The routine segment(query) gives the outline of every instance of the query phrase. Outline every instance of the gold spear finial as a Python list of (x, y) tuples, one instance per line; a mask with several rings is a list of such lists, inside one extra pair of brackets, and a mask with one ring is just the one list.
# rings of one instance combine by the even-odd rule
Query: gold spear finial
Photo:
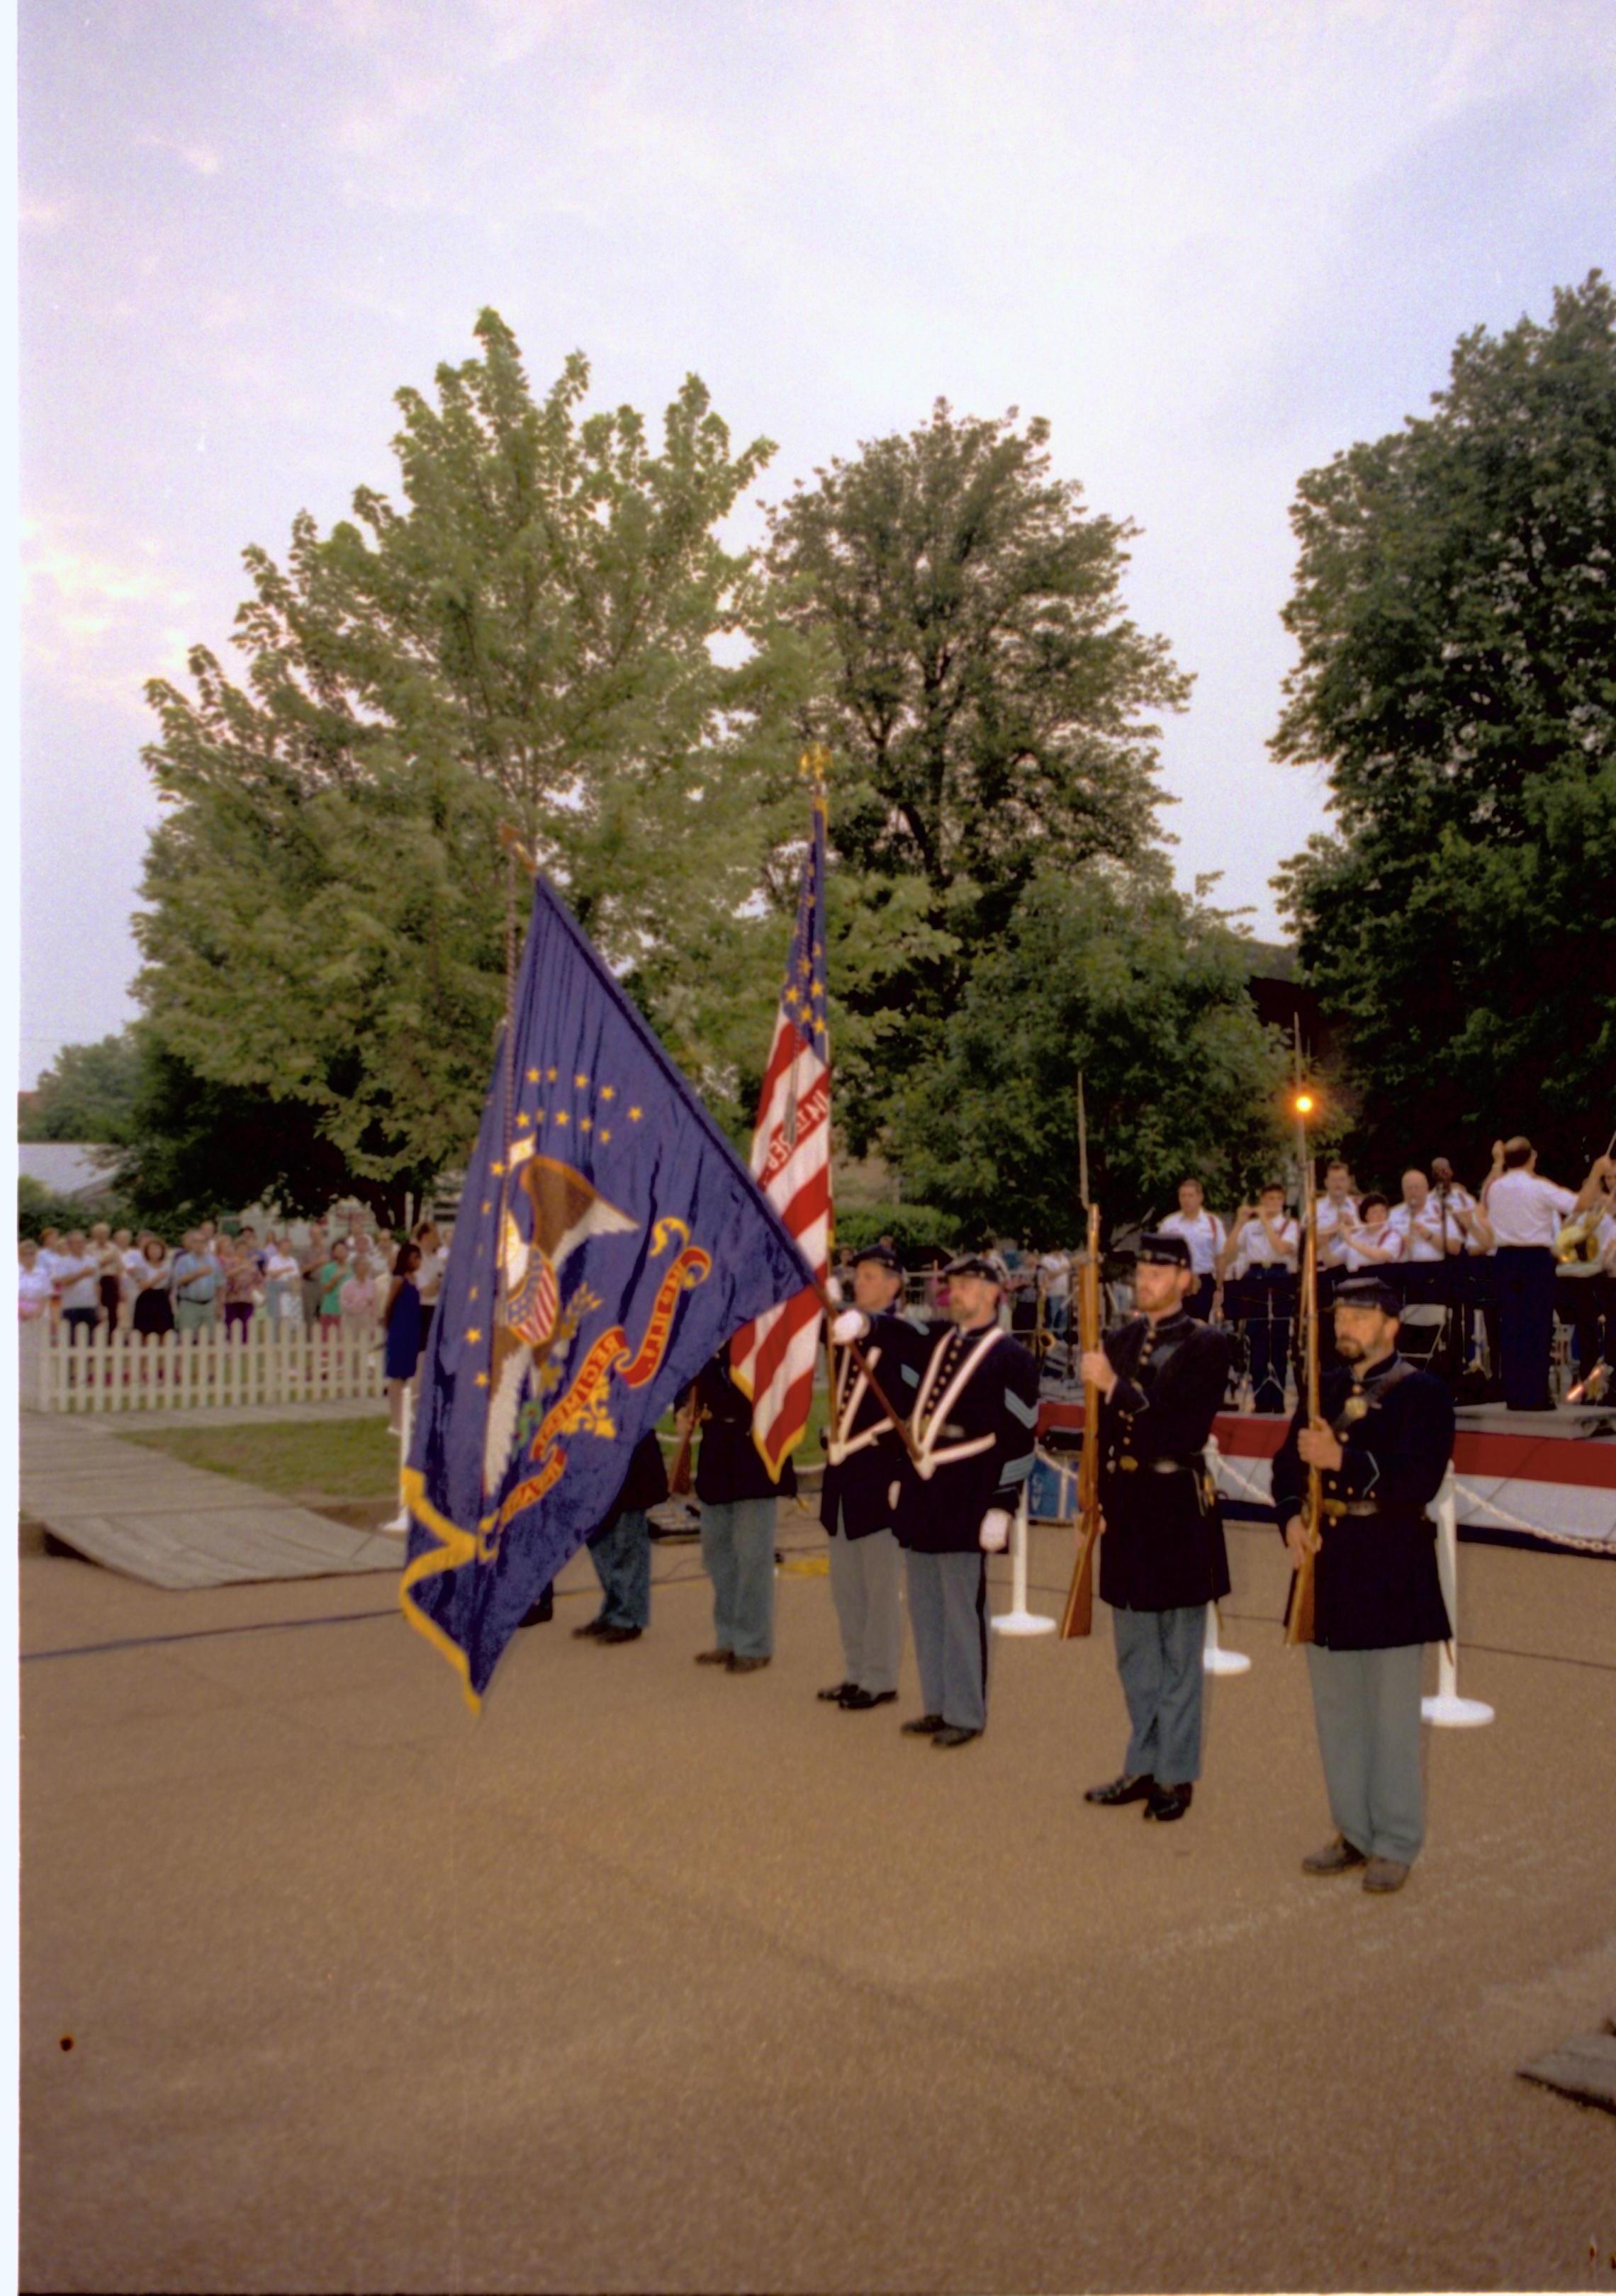
[(821, 742), (811, 745), (802, 752), (799, 761), (799, 773), (814, 783), (816, 793), (823, 796), (832, 761), (829, 749)]

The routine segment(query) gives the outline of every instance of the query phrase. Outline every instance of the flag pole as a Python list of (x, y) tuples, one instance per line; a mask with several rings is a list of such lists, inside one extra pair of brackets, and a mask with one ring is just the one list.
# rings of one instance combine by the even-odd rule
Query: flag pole
[[(831, 760), (829, 749), (823, 742), (811, 744), (799, 758), (799, 772), (810, 783), (811, 809), (823, 818), (826, 837), (826, 874), (828, 882), (829, 851), (828, 827), (828, 771)], [(833, 1316), (827, 1312), (824, 1316), (824, 1351), (826, 1373), (826, 1459), (836, 1434), (838, 1387), (835, 1346), (833, 1332)], [(835, 1214), (833, 1161), (827, 1165), (827, 1236), (826, 1244), (827, 1292), (835, 1280)], [(830, 1064), (827, 1014), (827, 1069)]]

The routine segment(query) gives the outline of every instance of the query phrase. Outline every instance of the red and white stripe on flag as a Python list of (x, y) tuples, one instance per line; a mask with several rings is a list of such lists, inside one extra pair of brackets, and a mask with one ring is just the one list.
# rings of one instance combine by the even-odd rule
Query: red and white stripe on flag
[[(796, 929), (753, 1140), (751, 1170), (823, 1284), (827, 1275), (832, 1210), (829, 1042), (826, 1029), (824, 914), (824, 824), (823, 802), (816, 799), (813, 838), (805, 863)], [(754, 1442), (775, 1480), (806, 1431), (811, 1405), (821, 1310), (816, 1293), (806, 1289), (738, 1332), (730, 1343), (731, 1374), (752, 1401)]]

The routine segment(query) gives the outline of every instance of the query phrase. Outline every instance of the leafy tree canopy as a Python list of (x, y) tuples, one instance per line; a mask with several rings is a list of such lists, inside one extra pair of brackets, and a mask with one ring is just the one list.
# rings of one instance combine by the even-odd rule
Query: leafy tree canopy
[(139, 1056), (132, 1030), (126, 1029), (94, 1043), (64, 1046), (53, 1062), (40, 1076), (31, 1104), (19, 1119), (19, 1136), (22, 1141), (119, 1144), (125, 1136), (138, 1083)]
[(690, 377), (666, 414), (659, 452), (633, 409), (583, 414), (587, 365), (575, 357), (543, 401), (533, 398), (510, 330), (485, 311), (478, 358), (438, 371), (436, 402), (401, 391), (400, 502), (365, 488), (329, 536), (299, 516), (284, 568), (257, 546), (245, 553), (253, 591), (236, 624), (249, 674), (235, 685), (205, 647), (191, 654), (192, 693), (159, 680), (148, 688), (161, 729), (146, 756), (168, 814), (150, 848), (140, 988), (156, 1042), (199, 1078), (308, 1111), (353, 1180), (398, 1188), (459, 1159), (474, 1133), (503, 1002), (504, 883), (495, 830), (509, 819), (714, 1097), (742, 1082), (725, 1033), (735, 1004), (686, 989), (746, 936), (745, 902), (763, 885), (776, 831), (796, 814), (790, 710), (805, 650), (787, 630), (732, 668), (715, 659), (715, 641), (748, 636), (760, 619), (756, 571), (714, 534), (772, 450), (761, 439), (737, 454), (701, 381)]
[(804, 642), (829, 647), (828, 675), (811, 718), (839, 760), (831, 829), (841, 867), (833, 920), (843, 1110), (856, 1146), (874, 1132), (890, 1086), (887, 1061), (928, 1059), (980, 949), (1002, 931), (1037, 868), (1082, 869), (1097, 857), (1135, 861), (1157, 837), (1156, 710), (1183, 706), (1189, 690), (1163, 639), (1143, 635), (1123, 612), (1120, 589), (1133, 527), (1086, 510), (1079, 486), (1051, 475), (1047, 423), (959, 417), (940, 399), (925, 426), (865, 444), (853, 461), (835, 460), (771, 517), (775, 614)]
[(1616, 951), (1616, 296), (1599, 273), (1555, 294), (1552, 321), (1462, 337), (1431, 414), (1304, 476), (1292, 517), (1301, 554), (1285, 621), (1300, 647), (1274, 749), (1282, 758), (1326, 769), (1340, 825), (1289, 863), (1277, 883), (1298, 931), (1304, 973), (1348, 1026), (1360, 1160), (1383, 1175), (1414, 1154), (1444, 1152), (1484, 1169), (1491, 1138), (1524, 1128), (1566, 1172), (1603, 1148), (1615, 1121), (1616, 1016), (1606, 991)]
[(1205, 902), (1177, 893), (1161, 865), (1136, 871), (1095, 867), (1075, 881), (1046, 869), (1029, 883), (1000, 943), (980, 956), (947, 1029), (942, 1062), (905, 1093), (895, 1127), (906, 1187), (957, 1218), (962, 1233), (1005, 1232), (1040, 1241), (1076, 1238), (1081, 1234), (1075, 1093), (1079, 1070), (1085, 1074), (1092, 1192), (1110, 1229), (1171, 1210), (1178, 1179), (1199, 1174), (1212, 1201), (1228, 1204), (1280, 1163), (1286, 1051), (1258, 1019), (1247, 992), (1248, 946)]

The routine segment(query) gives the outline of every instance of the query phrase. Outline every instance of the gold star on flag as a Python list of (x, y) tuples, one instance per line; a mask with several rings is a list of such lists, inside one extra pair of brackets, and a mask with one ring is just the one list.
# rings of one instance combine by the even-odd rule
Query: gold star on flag
[(609, 1144), (611, 1135), (609, 1129), (603, 1128), (598, 1134), (599, 1142), (603, 1144)]
[(637, 1122), (641, 1119), (643, 1111), (638, 1106), (631, 1106), (628, 1114), (631, 1121)]
[(557, 1080), (558, 1071), (555, 1067), (551, 1067), (546, 1070), (546, 1079), (553, 1083)]
[(484, 1201), (480, 1207), (482, 1214), (486, 1215), (491, 1212), (492, 1209), (491, 1201)]
[(477, 1344), (481, 1339), (482, 1335), (480, 1329), (473, 1327), (468, 1329), (465, 1334), (465, 1338), (468, 1344)]
[(576, 1087), (581, 1090), (587, 1087), (589, 1079), (587, 1074), (579, 1073), (575, 1076), (574, 1081)]
[(474, 1301), (479, 1298), (479, 1291), (477, 1287), (472, 1287), (468, 1293), (468, 1300)]
[(527, 1070), (527, 1080), (533, 1083), (537, 1083), (540, 1079), (540, 1073), (537, 1068)]
[(531, 1120), (526, 1113), (519, 1113), (516, 1119), (517, 1124), (519, 1128), (529, 1128)]
[(489, 1384), (488, 1373), (480, 1372), (476, 1374), (474, 1382), (477, 1386), (485, 1388)]
[(580, 1130), (587, 1133), (593, 1129), (593, 1119), (586, 1115), (580, 1120)]
[(569, 1116), (567, 1111), (562, 1111), (557, 1112), (555, 1121), (559, 1127), (565, 1127), (569, 1121)]
[(615, 1096), (615, 1088), (608, 1085), (602, 1087), (602, 1098), (607, 1101), (612, 1100)]

